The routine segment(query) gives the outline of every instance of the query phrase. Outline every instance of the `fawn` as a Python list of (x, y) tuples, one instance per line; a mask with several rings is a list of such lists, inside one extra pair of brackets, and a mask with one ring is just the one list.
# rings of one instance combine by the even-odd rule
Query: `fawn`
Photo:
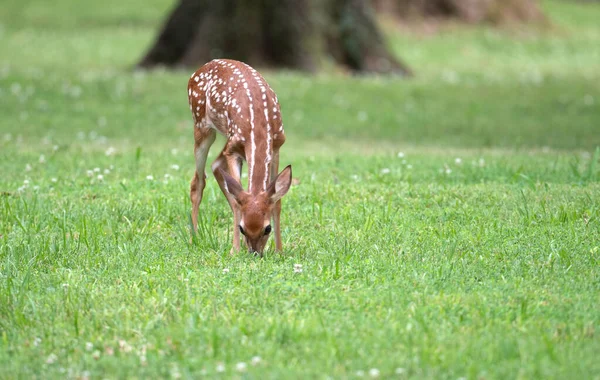
[[(273, 229), (276, 250), (281, 251), (282, 247), (280, 225), (281, 199), (289, 190), (292, 178), (291, 166), (287, 166), (278, 175), (279, 149), (286, 141), (277, 96), (264, 79), (255, 69), (241, 62), (224, 59), (216, 59), (204, 65), (193, 74), (188, 83), (188, 98), (194, 121), (195, 154), (196, 170), (190, 186), (193, 232), (197, 231), (198, 212), (206, 182), (205, 168), (208, 152), (218, 132), (226, 137), (226, 145), (211, 166), (214, 175), (233, 212), (234, 224), (232, 253), (240, 250), (240, 233), (242, 234), (249, 252), (261, 255)], [(240, 182), (242, 159), (248, 162), (248, 191), (244, 191)]]

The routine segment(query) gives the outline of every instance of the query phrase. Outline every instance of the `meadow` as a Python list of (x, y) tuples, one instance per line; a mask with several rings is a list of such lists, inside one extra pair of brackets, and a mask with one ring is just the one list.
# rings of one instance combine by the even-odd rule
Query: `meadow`
[[(0, 367), (0, 378), (257, 378), (436, 378), (459, 379), (534, 378), (587, 379), (600, 377), (600, 92), (600, 4), (544, 0), (550, 24), (516, 29), (450, 25), (433, 34), (386, 27), (392, 48), (417, 72), (416, 78), (350, 77), (334, 71), (311, 76), (290, 72), (263, 72), (279, 96), (288, 140), (281, 151), (281, 165), (292, 164), (296, 183), (284, 199), (282, 221), (284, 254), (269, 251), (262, 260), (244, 253), (230, 256), (232, 215), (211, 174), (207, 183), (198, 236), (189, 241), (189, 183), (194, 169), (192, 127), (185, 90), (191, 70), (137, 72), (131, 68), (152, 41), (171, 0), (80, 2), (73, 0), (7, 1), (0, 8)], [(218, 137), (208, 159), (215, 158), (224, 141)]]

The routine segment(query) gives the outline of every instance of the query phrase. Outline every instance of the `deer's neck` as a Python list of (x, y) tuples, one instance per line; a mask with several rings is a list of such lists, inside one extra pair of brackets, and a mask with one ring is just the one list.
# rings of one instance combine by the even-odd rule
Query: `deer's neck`
[[(248, 164), (248, 170), (249, 186), (248, 191), (252, 194), (257, 194), (263, 191), (265, 191), (269, 183), (273, 150), (271, 142), (270, 133), (266, 133), (267, 136), (259, 136), (259, 131), (255, 130), (254, 142), (251, 134), (249, 143), (246, 148), (246, 156)], [(260, 135), (264, 135), (266, 131), (262, 130)]]

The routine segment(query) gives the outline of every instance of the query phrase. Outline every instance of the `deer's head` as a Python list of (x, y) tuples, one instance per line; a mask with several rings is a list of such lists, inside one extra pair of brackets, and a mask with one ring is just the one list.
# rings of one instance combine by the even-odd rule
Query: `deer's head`
[(272, 231), (271, 222), (274, 210), (278, 201), (287, 193), (290, 187), (292, 178), (292, 173), (291, 166), (289, 165), (283, 169), (264, 191), (254, 194), (244, 191), (240, 183), (223, 170), (221, 172), (225, 182), (227, 191), (238, 205), (241, 211), (240, 225), (236, 227), (242, 235), (250, 253), (257, 253), (261, 255)]

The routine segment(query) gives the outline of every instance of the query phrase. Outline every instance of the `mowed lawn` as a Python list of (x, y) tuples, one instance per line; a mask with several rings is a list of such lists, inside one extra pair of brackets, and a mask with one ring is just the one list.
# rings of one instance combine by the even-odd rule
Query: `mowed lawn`
[[(189, 71), (134, 72), (132, 66), (152, 41), (166, 11), (174, 4), (168, 0), (83, 2), (72, 0), (7, 0), (0, 11), (0, 378), (197, 378), (201, 376), (231, 378), (426, 378), (471, 379), (530, 378), (587, 379), (600, 377), (600, 26), (600, 5), (543, 1), (551, 25), (518, 29), (446, 26), (436, 34), (387, 28), (392, 48), (418, 73), (414, 79), (348, 77), (335, 72), (311, 77), (295, 73), (264, 73), (280, 98), (288, 139), (282, 150), (282, 165), (292, 164), (296, 184), (283, 200), (283, 256), (269, 251), (263, 260), (242, 253), (230, 257), (232, 215), (211, 174), (201, 209), (201, 229), (190, 243), (188, 190), (194, 167), (191, 117), (185, 95)], [(214, 158), (224, 143), (218, 138), (209, 157)]]

